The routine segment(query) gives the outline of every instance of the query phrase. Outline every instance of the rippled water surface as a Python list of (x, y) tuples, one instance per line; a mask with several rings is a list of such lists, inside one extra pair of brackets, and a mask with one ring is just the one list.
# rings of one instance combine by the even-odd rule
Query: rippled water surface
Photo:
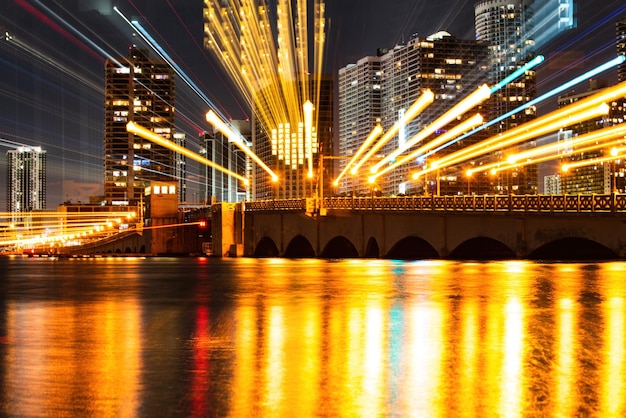
[(626, 416), (625, 317), (626, 263), (572, 264), (546, 264), (523, 262), (468, 263), (443, 261), (228, 259), (200, 258), (173, 258), (49, 259), (0, 257), (0, 415), (20, 417), (69, 416), (450, 416)]

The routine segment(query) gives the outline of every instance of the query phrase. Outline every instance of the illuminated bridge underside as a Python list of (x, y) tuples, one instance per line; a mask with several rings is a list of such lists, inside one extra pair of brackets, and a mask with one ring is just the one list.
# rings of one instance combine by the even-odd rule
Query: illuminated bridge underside
[(512, 196), (372, 198), (325, 198), (324, 205), (329, 212), (323, 217), (305, 215), (305, 201), (246, 202), (243, 256), (319, 257), (334, 258), (379, 257), (399, 259), (513, 259), (580, 260), (626, 258), (626, 195), (582, 195), (578, 196)]

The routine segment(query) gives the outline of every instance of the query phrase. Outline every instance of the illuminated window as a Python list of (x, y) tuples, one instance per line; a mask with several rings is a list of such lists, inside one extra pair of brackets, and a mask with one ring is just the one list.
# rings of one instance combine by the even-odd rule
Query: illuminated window
[(155, 194), (159, 194), (161, 193), (161, 189), (160, 186), (156, 185), (154, 187), (153, 185), (154, 193)]
[(176, 186), (172, 185), (170, 185), (169, 188), (169, 194), (175, 194), (176, 192)]

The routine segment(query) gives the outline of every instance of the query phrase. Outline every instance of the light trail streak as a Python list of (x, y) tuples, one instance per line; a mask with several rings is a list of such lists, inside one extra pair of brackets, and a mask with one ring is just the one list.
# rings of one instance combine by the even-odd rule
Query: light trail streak
[[(626, 122), (618, 125), (605, 128), (581, 135), (571, 140), (555, 142), (526, 151), (510, 155), (505, 162), (496, 162), (479, 166), (468, 170), (470, 174), (494, 170), (495, 172), (502, 171), (515, 167), (520, 167), (561, 158), (568, 154), (577, 153), (577, 154), (605, 148), (618, 145), (623, 142), (623, 139), (626, 134)], [(562, 151), (563, 148), (572, 148), (572, 152)], [(620, 140), (614, 141), (616, 138), (621, 138)]]
[[(241, 104), (240, 99), (232, 90), (231, 84), (225, 82), (221, 71), (217, 70), (213, 61), (207, 58), (206, 50), (198, 43), (197, 34), (192, 33), (184, 20), (172, 4), (170, 0), (166, 0), (166, 2), (176, 17), (180, 24), (180, 25), (186, 32), (193, 43), (198, 48), (199, 52), (210, 66), (215, 70), (215, 75), (219, 78), (223, 85), (229, 92), (242, 114), (245, 115), (247, 120), (250, 109), (244, 109), (244, 106)], [(204, 87), (204, 91), (208, 90), (209, 94), (213, 96), (211, 93), (211, 89), (207, 89), (200, 80), (200, 85)], [(151, 24), (152, 29), (159, 33)], [(176, 54), (175, 48), (170, 47), (174, 52)], [(193, 69), (190, 73), (195, 76)], [(179, 57), (178, 62), (182, 61)], [(167, 41), (164, 42), (169, 46)], [(149, 19), (145, 21), (149, 23)], [(228, 119), (232, 119), (229, 116)], [(199, 77), (196, 76), (197, 80)]]
[(244, 177), (213, 162), (198, 154), (193, 152), (170, 141), (139, 125), (132, 122), (128, 122), (127, 127), (127, 131), (138, 135), (145, 139), (149, 140), (168, 149), (186, 156), (196, 161), (216, 169), (225, 173), (226, 174), (238, 179), (246, 185), (248, 184), (248, 180)]
[(360, 156), (365, 150), (369, 148), (372, 143), (380, 136), (383, 131), (381, 124), (377, 124), (357, 151), (334, 181), (333, 184), (338, 187), (340, 180), (345, 174), (351, 166)]
[[(413, 119), (434, 101), (434, 93), (429, 89), (425, 89), (415, 102), (409, 107), (400, 120), (395, 123), (374, 145), (358, 163), (355, 163), (351, 170), (351, 174), (355, 175), (360, 167), (367, 161), (381, 148), (399, 132), (400, 128), (408, 123)], [(352, 159), (355, 160), (369, 145), (363, 144)], [(352, 160), (349, 165), (354, 163)]]
[(56, 59), (33, 47), (32, 47), (13, 36), (6, 34), (6, 40), (9, 41), (9, 45), (13, 45), (27, 56), (32, 56), (42, 61), (51, 67), (54, 68), (63, 74), (71, 77), (83, 84), (89, 87), (94, 91), (100, 93), (104, 90), (102, 86), (91, 81), (84, 77), (80, 77), (74, 70), (62, 64)]
[(606, 162), (610, 162), (621, 159), (623, 158), (626, 151), (626, 147), (621, 147), (619, 148), (613, 148), (611, 151), (611, 155), (603, 157), (587, 159), (568, 163), (562, 165), (562, 171), (567, 172), (573, 169), (596, 164), (601, 164)]
[[(490, 152), (508, 147), (547, 133), (562, 127), (608, 113), (609, 107), (605, 104), (626, 95), (626, 81), (614, 86), (574, 103), (500, 134), (491, 137), (478, 143), (443, 157), (437, 161), (440, 168), (458, 163)], [(425, 173), (434, 170), (426, 168)]]
[(142, 26), (138, 21), (130, 21), (115, 5), (113, 9), (130, 27), (137, 31), (146, 44), (150, 46), (175, 72), (192, 90), (199, 97), (209, 106), (219, 112), (217, 107), (195, 84), (185, 73), (178, 64), (176, 64), (162, 47), (158, 43)]
[(308, 99), (304, 105), (304, 121), (305, 143), (305, 156), (308, 161), (308, 177), (311, 178), (313, 177), (313, 166), (312, 168), (313, 160), (312, 140), (313, 126), (313, 105)]
[[(88, 47), (71, 34), (54, 22), (49, 18), (24, 0), (14, 0), (17, 4), (38, 18), (44, 23), (53, 29), (71, 42), (91, 55), (100, 61), (103, 61), (103, 58)], [(66, 23), (63, 19), (61, 19), (52, 12), (48, 10), (48, 11), (63, 22)]]
[(579, 76), (566, 82), (536, 98), (512, 110), (489, 121), (477, 128), (429, 152), (425, 157), (435, 153), (451, 145), (484, 129), (493, 125), (522, 111), (562, 92), (580, 83), (588, 80), (603, 72), (622, 64), (626, 59), (623, 55), (618, 55), (617, 57)]
[[(231, 141), (236, 145), (271, 176), (272, 181), (277, 181), (278, 177), (247, 145), (242, 139), (240, 135), (236, 133), (221, 120), (213, 111), (209, 111), (206, 115), (206, 119)], [(247, 180), (244, 181), (247, 185)]]
[(501, 89), (508, 84), (522, 75), (527, 71), (535, 67), (544, 61), (544, 55), (539, 55), (500, 81), (491, 88), (491, 95)]
[[(460, 123), (448, 131), (436, 138), (435, 141), (443, 142), (460, 135), (464, 132), (483, 122), (481, 114), (477, 114), (472, 117)], [(412, 160), (418, 155), (420, 155), (423, 147), (401, 158), (394, 163), (386, 167), (370, 177), (370, 182), (376, 181), (375, 179), (399, 166), (407, 163)]]
[(581, 109), (564, 109), (551, 113), (545, 117), (536, 119), (530, 122), (509, 130), (500, 135), (495, 136), (441, 158), (433, 163), (434, 167), (425, 169), (423, 174), (445, 167), (457, 164), (475, 157), (506, 148), (531, 139), (551, 132), (560, 128), (599, 116), (608, 114), (609, 108), (605, 103), (596, 104), (592, 107), (587, 106)]
[(422, 141), (442, 127), (465, 113), (490, 97), (492, 91), (485, 83), (459, 102), (411, 138), (403, 145), (385, 157), (370, 169), (371, 173), (376, 173), (383, 165), (394, 159), (408, 149)]
[[(268, 135), (277, 133), (277, 141), (284, 138), (285, 144), (289, 143), (289, 149), (283, 147), (281, 154), (272, 146), (272, 153), (294, 170), (306, 157), (308, 164), (308, 174), (312, 174), (312, 159), (305, 155), (310, 149), (311, 155), (318, 151), (317, 136), (313, 134), (309, 136), (296, 134), (306, 122), (302, 103), (311, 101), (314, 109), (319, 109), (321, 77), (312, 79), (310, 75), (308, 44), (312, 44), (315, 50), (313, 56), (315, 69), (321, 69), (325, 37), (324, 2), (316, 0), (313, 5), (315, 28), (312, 41), (308, 38), (307, 21), (307, 2), (303, 0), (277, 0), (276, 5), (276, 24), (272, 26), (267, 3), (259, 6), (252, 0), (231, 0), (227, 1), (205, 0), (204, 18), (205, 22), (205, 45), (215, 56), (254, 111), (259, 123)], [(312, 131), (317, 132), (319, 112), (312, 115)], [(310, 81), (315, 80), (315, 85), (311, 86)], [(311, 146), (306, 142), (311, 138)]]
[(0, 222), (0, 247), (12, 247), (16, 249), (52, 247), (60, 243), (64, 245), (69, 241), (78, 240), (93, 240), (99, 237), (109, 236), (121, 232), (121, 225), (136, 225), (136, 213), (132, 211), (110, 212), (91, 212), (87, 213), (60, 211), (47, 211), (43, 212), (1, 212), (0, 217), (6, 218), (8, 222)]
[(29, 147), (28, 145), (21, 143), (2, 138), (0, 138), (0, 146), (4, 146), (10, 148), (16, 149), (22, 147)]

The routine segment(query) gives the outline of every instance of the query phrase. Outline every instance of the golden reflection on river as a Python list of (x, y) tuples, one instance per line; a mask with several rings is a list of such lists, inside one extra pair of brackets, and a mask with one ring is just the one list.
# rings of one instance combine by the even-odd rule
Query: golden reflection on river
[[(144, 288), (151, 283), (142, 267), (160, 268), (158, 260), (140, 260), (125, 276), (125, 288), (116, 292), (114, 287), (87, 299), (58, 297), (51, 300), (13, 296), (6, 301), (6, 336), (0, 335), (3, 372), (1, 405), (9, 416), (72, 416), (76, 411), (96, 416), (145, 416), (151, 402), (167, 402), (170, 406), (162, 411), (164, 416), (448, 416), (471, 417), (494, 416), (624, 416), (626, 391), (625, 333), (626, 263), (572, 264), (547, 264), (524, 262), (464, 263), (440, 261), (397, 262), (385, 260), (320, 260), (241, 259), (224, 261), (189, 261), (194, 268), (174, 265), (172, 271), (186, 271), (177, 281), (160, 280), (157, 272), (153, 283), (165, 287), (157, 298)], [(229, 285), (215, 288), (215, 279)], [(164, 393), (177, 384), (175, 394)]]

